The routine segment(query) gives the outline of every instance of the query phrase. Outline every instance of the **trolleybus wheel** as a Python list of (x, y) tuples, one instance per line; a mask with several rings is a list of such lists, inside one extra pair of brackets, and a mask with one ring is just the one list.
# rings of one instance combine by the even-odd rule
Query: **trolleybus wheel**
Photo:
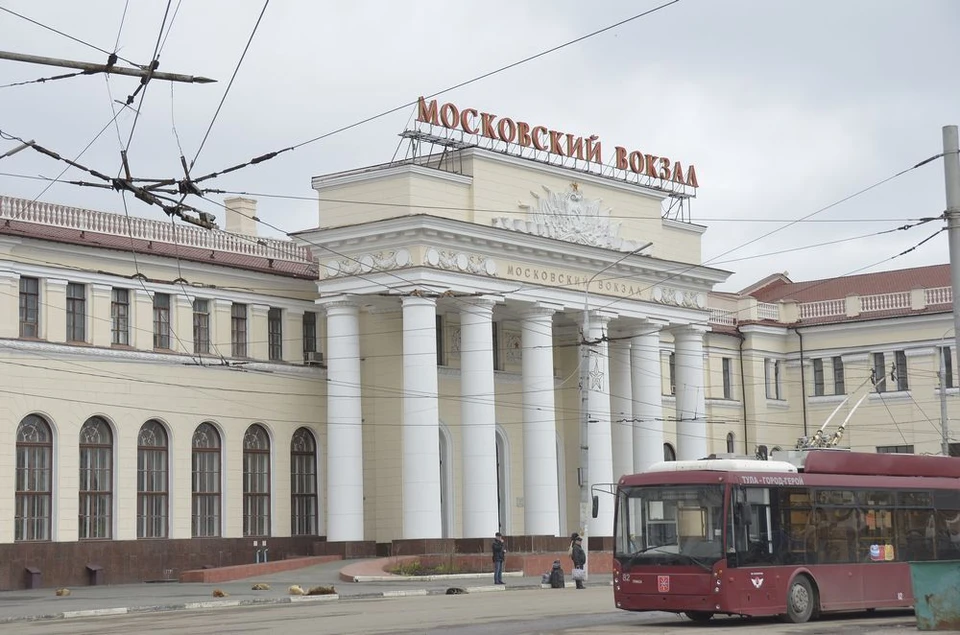
[(787, 621), (794, 623), (804, 623), (810, 620), (818, 611), (818, 599), (809, 579), (803, 575), (799, 575), (791, 582), (787, 596), (787, 610), (786, 617)]
[(705, 623), (711, 620), (714, 614), (706, 611), (687, 611), (683, 614), (691, 620), (698, 623)]

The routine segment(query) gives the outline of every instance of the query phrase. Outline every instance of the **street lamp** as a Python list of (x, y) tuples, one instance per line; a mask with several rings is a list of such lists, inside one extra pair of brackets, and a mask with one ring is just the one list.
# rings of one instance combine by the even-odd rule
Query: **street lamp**
[[(589, 559), (588, 525), (591, 513), (589, 472), (588, 467), (589, 455), (588, 432), (589, 415), (588, 406), (590, 367), (594, 342), (589, 341), (590, 326), (589, 303), (590, 286), (599, 275), (614, 267), (628, 258), (651, 246), (651, 241), (625, 254), (617, 260), (599, 270), (590, 277), (585, 285), (582, 325), (582, 346), (580, 363), (581, 400), (580, 455), (579, 486), (580, 490), (580, 511), (579, 515), (580, 535), (584, 537), (583, 541), (585, 556)], [(585, 564), (584, 569), (586, 575), (589, 567)]]

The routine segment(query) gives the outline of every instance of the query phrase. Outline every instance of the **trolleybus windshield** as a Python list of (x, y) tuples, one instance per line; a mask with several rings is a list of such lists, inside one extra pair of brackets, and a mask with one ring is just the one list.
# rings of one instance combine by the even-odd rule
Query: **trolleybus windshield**
[(692, 564), (708, 569), (724, 555), (722, 544), (723, 534), (723, 488), (719, 485), (673, 485), (669, 486), (642, 486), (621, 488), (618, 493), (615, 556), (626, 564)]

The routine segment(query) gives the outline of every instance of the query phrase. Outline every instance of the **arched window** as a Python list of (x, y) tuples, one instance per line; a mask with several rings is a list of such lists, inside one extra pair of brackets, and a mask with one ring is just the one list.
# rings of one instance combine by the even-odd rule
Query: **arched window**
[(664, 461), (676, 461), (676, 453), (674, 447), (669, 443), (664, 443), (663, 447), (664, 457)]
[(243, 536), (268, 536), (270, 527), (270, 444), (266, 429), (255, 423), (246, 430), (243, 442)]
[(88, 419), (81, 427), (79, 441), (79, 539), (101, 539), (110, 538), (112, 533), (112, 470), (113, 440), (110, 426), (103, 418), (94, 416)]
[(735, 451), (735, 436), (733, 432), (729, 432), (726, 437), (726, 452), (729, 454), (733, 454)]
[(291, 535), (317, 535), (317, 458), (316, 445), (313, 435), (305, 428), (299, 428), (294, 433), (291, 444)]
[(168, 447), (166, 430), (157, 420), (149, 420), (141, 427), (138, 437), (138, 476), (137, 480), (138, 494), (137, 523), (138, 538), (162, 538), (167, 536), (168, 518)]
[(31, 414), (24, 418), (17, 427), (16, 448), (15, 541), (42, 541), (51, 539), (52, 471), (52, 431), (46, 420), (37, 415)]
[(192, 537), (208, 537), (221, 536), (221, 442), (220, 435), (216, 428), (209, 423), (202, 423), (195, 430), (192, 441)]

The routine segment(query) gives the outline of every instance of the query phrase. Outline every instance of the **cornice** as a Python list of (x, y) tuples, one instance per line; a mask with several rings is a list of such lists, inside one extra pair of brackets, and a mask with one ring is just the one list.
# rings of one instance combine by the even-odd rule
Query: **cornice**
[(471, 176), (462, 175), (414, 164), (405, 164), (397, 166), (387, 166), (380, 168), (375, 166), (357, 171), (327, 175), (316, 176), (311, 179), (311, 187), (318, 192), (328, 188), (412, 174), (463, 185), (470, 185), (474, 181)]

